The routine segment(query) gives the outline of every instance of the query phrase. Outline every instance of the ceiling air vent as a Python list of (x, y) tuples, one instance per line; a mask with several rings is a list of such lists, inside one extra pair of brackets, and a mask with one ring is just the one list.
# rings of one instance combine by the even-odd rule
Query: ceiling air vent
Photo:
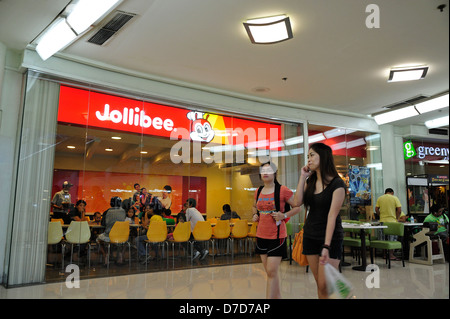
[(129, 21), (136, 15), (134, 14), (121, 11), (117, 11), (111, 20), (108, 22), (101, 28), (90, 38), (87, 42), (99, 45), (103, 45), (107, 41), (114, 35)]
[(428, 98), (428, 96), (420, 95), (413, 98), (400, 102), (390, 105), (383, 107), (389, 109), (394, 109), (408, 106), (417, 104), (418, 103), (423, 100)]
[(432, 128), (434, 129), (429, 129), (429, 134), (431, 134), (447, 136), (449, 135), (448, 129)]

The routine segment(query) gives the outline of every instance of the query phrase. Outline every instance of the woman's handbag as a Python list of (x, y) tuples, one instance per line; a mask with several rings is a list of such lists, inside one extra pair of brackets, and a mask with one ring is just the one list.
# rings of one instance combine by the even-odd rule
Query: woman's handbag
[(300, 232), (295, 235), (294, 243), (293, 247), (292, 258), (301, 266), (306, 266), (308, 265), (307, 256), (302, 254), (303, 248), (303, 228)]

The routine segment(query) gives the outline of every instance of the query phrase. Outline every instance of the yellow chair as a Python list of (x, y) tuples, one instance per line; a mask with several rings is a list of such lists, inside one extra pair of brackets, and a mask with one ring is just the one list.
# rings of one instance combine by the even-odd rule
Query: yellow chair
[(86, 221), (90, 222), (90, 220), (89, 216), (85, 216), (82, 220), (82, 221)]
[(64, 220), (63, 219), (59, 219), (51, 218), (51, 222), (56, 222), (57, 221), (61, 223), (61, 225), (64, 225)]
[(215, 218), (210, 218), (206, 220), (212, 224), (210, 225), (215, 225), (217, 222), (218, 221), (217, 218), (213, 217)]
[(235, 239), (240, 240), (244, 240), (245, 242), (244, 241), (245, 252), (247, 251), (246, 238), (247, 240), (248, 230), (248, 221), (246, 220), (237, 220), (234, 224), (231, 235), (232, 251), (232, 257), (234, 254), (234, 241)]
[[(208, 249), (209, 247), (209, 241), (211, 241), (212, 235), (212, 227), (210, 222), (208, 221), (198, 221), (195, 225), (195, 226), (192, 232), (193, 240), (190, 241), (191, 247), (191, 256), (193, 256), (193, 250), (195, 241), (196, 242), (207, 242), (208, 244)], [(214, 245), (213, 247), (213, 259), (214, 257)]]
[(167, 237), (167, 225), (165, 221), (152, 221), (149, 226), (147, 233), (147, 240), (145, 240), (146, 244), (146, 262), (145, 262), (147, 265), (148, 257), (148, 244), (154, 244), (160, 246), (162, 246), (162, 254), (164, 258), (164, 245), (166, 244), (168, 248), (168, 242), (166, 241)]
[(62, 269), (64, 269), (64, 258), (63, 258), (65, 251), (65, 245), (63, 241), (63, 231), (62, 226), (60, 221), (51, 221), (49, 222), (48, 233), (48, 245), (56, 245), (60, 243), (61, 243), (62, 251)]
[[(231, 241), (230, 237), (231, 229), (229, 220), (218, 220), (214, 228), (212, 229), (213, 231), (212, 239), (213, 243), (213, 247), (215, 248), (216, 240), (221, 240), (227, 240), (226, 245), (227, 243), (227, 255), (229, 251), (229, 242)], [(217, 242), (217, 249), (219, 252), (218, 241)]]
[[(250, 255), (250, 257), (254, 248), (254, 241), (256, 237), (256, 233), (258, 224), (258, 222), (253, 222), (250, 228), (250, 230), (247, 235), (247, 239)], [(250, 244), (251, 244), (251, 248), (250, 250), (250, 246), (249, 248)]]
[(105, 244), (107, 244), (108, 248), (108, 258), (107, 267), (109, 268), (110, 247), (112, 243), (113, 244), (119, 246), (126, 244), (128, 245), (129, 255), (129, 266), (131, 266), (131, 246), (128, 240), (129, 238), (130, 229), (129, 222), (127, 221), (116, 221), (110, 231), (109, 236), (110, 242), (106, 242)]
[(67, 243), (71, 244), (71, 257), (70, 261), (72, 264), (73, 250), (73, 245), (79, 245), (78, 256), (81, 248), (81, 244), (88, 244), (88, 262), (90, 268), (90, 238), (91, 234), (88, 222), (86, 221), (72, 221), (69, 226), (66, 232), (65, 236)]
[(173, 239), (168, 240), (168, 243), (172, 244), (172, 256), (174, 256), (174, 247), (177, 242), (179, 245), (179, 247), (181, 243), (188, 243), (191, 235), (191, 222), (189, 221), (190, 222), (178, 223), (173, 233)]

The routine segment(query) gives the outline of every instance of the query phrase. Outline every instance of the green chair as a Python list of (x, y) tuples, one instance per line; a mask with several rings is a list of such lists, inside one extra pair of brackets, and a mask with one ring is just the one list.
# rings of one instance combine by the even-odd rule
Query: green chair
[[(389, 270), (391, 265), (391, 261), (389, 257), (389, 250), (401, 249), (401, 259), (404, 268), (405, 264), (403, 254), (403, 242), (400, 237), (398, 241), (380, 240), (374, 240), (370, 241), (370, 249), (381, 249), (386, 250), (386, 257)], [(397, 222), (384, 222), (383, 225), (389, 227), (383, 229), (384, 235), (395, 235), (403, 238), (404, 232), (404, 224)], [(371, 254), (371, 263), (374, 264), (373, 258), (373, 254)]]
[[(343, 239), (343, 246), (351, 247), (354, 248), (358, 248), (358, 252), (359, 250), (360, 252), (362, 245), (360, 237), (360, 230), (358, 229), (344, 228), (344, 232), (350, 233), (350, 236), (345, 236)], [(365, 242), (366, 248), (369, 248), (370, 246), (371, 241), (370, 240), (371, 231), (372, 230), (369, 229), (365, 230), (366, 237)], [(361, 224), (361, 222), (353, 220), (343, 220), (343, 222), (351, 223), (356, 224)], [(342, 255), (342, 262), (344, 262), (344, 252)], [(358, 259), (358, 263), (359, 262), (360, 254), (357, 255)], [(372, 250), (370, 250), (371, 256), (372, 259)]]

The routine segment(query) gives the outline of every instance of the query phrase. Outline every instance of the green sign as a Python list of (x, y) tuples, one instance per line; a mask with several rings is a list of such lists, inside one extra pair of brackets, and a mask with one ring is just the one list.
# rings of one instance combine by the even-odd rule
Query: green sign
[(416, 156), (416, 151), (412, 142), (413, 141), (408, 141), (403, 144), (404, 158), (406, 160), (407, 160), (415, 156)]

